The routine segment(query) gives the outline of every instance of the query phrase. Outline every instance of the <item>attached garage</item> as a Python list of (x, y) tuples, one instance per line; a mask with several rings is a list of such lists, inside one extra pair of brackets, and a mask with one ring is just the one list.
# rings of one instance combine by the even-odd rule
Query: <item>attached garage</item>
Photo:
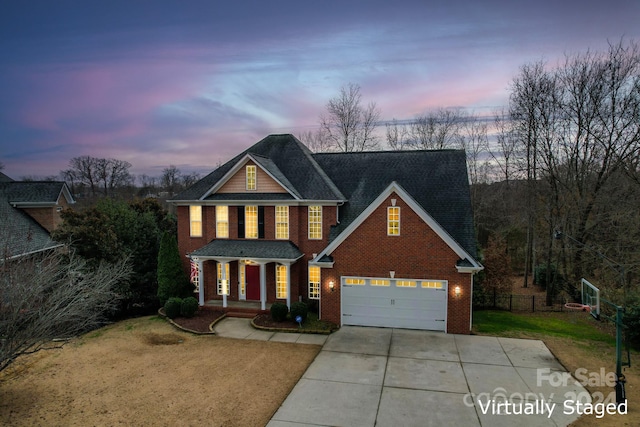
[(342, 324), (349, 325), (387, 327), (442, 331), (446, 331), (447, 305), (447, 282), (442, 280), (420, 279), (353, 277), (341, 277), (342, 303)]

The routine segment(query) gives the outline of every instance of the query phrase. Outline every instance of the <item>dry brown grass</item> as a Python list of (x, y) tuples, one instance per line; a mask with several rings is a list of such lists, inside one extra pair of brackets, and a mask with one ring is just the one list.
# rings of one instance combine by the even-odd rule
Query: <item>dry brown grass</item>
[(227, 339), (214, 336), (197, 336), (177, 331), (168, 324), (153, 317), (123, 321), (90, 333), (69, 343), (62, 349), (39, 353), (22, 359), (0, 374), (0, 425), (16, 426), (53, 425), (77, 426), (98, 425), (154, 426), (158, 425), (257, 426), (266, 424), (320, 350), (319, 346)]

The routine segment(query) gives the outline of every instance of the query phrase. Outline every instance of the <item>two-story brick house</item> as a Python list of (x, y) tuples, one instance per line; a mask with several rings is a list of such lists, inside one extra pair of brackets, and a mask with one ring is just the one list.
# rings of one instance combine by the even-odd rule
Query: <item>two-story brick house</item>
[(336, 153), (312, 153), (292, 135), (270, 135), (218, 168), (172, 200), (177, 207), (179, 249), (185, 256), (185, 269), (191, 269), (201, 306), (208, 300), (219, 299), (226, 305), (229, 300), (259, 301), (263, 310), (268, 302), (281, 301), (318, 300), (321, 318), (340, 324), (439, 330), (455, 333), (469, 333), (471, 324), (471, 301), (474, 274), (483, 268), (477, 260), (465, 156), (461, 150)]

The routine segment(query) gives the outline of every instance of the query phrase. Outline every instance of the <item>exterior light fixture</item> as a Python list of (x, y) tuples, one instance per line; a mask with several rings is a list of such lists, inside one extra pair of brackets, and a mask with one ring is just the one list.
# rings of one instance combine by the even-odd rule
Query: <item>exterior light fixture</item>
[(454, 289), (454, 293), (456, 297), (460, 297), (461, 293), (461, 289), (460, 286), (456, 286)]
[(335, 286), (334, 281), (329, 281), (329, 288), (330, 292), (334, 292), (335, 288)]

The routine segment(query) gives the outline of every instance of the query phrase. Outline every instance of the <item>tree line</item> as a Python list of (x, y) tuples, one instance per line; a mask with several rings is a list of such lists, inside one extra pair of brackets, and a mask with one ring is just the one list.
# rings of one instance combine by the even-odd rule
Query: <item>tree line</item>
[[(523, 65), (511, 83), (509, 105), (489, 117), (480, 117), (461, 109), (438, 108), (408, 120), (379, 122), (380, 112), (375, 103), (362, 104), (359, 85), (349, 84), (327, 103), (326, 112), (319, 116), (319, 128), (299, 136), (313, 151), (338, 151), (444, 149), (465, 149), (479, 241), (488, 254), (488, 258), (510, 263), (523, 277), (523, 286), (529, 287), (531, 274), (537, 283), (546, 286), (548, 301), (562, 291), (570, 298), (578, 297), (577, 285), (582, 276), (593, 277), (619, 304), (638, 299), (638, 273), (640, 254), (636, 243), (640, 237), (640, 53), (636, 42), (609, 43), (608, 49), (567, 55), (562, 63), (554, 66), (542, 61)], [(505, 288), (493, 278), (485, 285)], [(487, 265), (487, 277), (497, 277), (488, 271), (499, 267)]]

